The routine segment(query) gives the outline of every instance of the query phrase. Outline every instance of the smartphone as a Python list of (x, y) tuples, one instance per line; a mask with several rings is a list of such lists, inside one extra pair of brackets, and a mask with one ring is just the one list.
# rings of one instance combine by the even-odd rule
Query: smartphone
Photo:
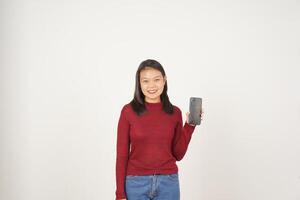
[(196, 97), (190, 97), (189, 106), (189, 112), (188, 123), (191, 124), (196, 125), (200, 125), (201, 121), (201, 117), (200, 115), (202, 111), (202, 98)]

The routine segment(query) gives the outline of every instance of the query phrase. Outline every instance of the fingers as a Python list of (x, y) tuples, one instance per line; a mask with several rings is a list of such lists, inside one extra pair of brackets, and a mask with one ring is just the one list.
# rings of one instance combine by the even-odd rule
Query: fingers
[(203, 114), (204, 112), (202, 108), (201, 110), (200, 116), (201, 118), (201, 122), (203, 119)]
[[(201, 108), (200, 117), (201, 121), (205, 118), (203, 117), (204, 115), (204, 110), (202, 109)], [(188, 122), (189, 118), (189, 114), (191, 113), (187, 112), (186, 113), (186, 122)]]
[(189, 112), (186, 112), (186, 122), (188, 122), (189, 118)]

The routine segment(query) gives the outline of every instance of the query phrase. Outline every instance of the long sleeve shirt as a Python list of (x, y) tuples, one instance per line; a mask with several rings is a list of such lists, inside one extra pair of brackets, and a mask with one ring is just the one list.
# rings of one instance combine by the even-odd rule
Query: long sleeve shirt
[(186, 152), (195, 127), (187, 123), (187, 122), (183, 125), (181, 109), (173, 105), (174, 111), (172, 115), (165, 113), (162, 109), (162, 103), (150, 103), (146, 102), (145, 104), (147, 111), (142, 116), (138, 116), (133, 110), (129, 103), (123, 106), (120, 114), (117, 131), (116, 171), (116, 199), (126, 198), (125, 185), (125, 181), (126, 175), (139, 175), (162, 174), (170, 174), (179, 172), (176, 162), (182, 159)]

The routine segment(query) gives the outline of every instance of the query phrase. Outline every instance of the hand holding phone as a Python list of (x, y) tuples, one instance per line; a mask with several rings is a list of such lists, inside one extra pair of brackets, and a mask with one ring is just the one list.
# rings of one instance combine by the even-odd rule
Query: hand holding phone
[(188, 123), (194, 125), (200, 125), (201, 123), (202, 104), (202, 98), (196, 97), (190, 97), (189, 106), (189, 110)]

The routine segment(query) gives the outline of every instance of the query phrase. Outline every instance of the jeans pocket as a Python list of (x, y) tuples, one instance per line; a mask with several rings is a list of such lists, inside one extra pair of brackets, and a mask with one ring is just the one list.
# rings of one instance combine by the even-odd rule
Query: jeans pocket
[(166, 175), (169, 180), (174, 181), (178, 181), (178, 173), (174, 173), (176, 174), (168, 174)]
[(136, 175), (127, 175), (125, 179), (126, 182), (139, 183), (140, 181), (140, 176)]

